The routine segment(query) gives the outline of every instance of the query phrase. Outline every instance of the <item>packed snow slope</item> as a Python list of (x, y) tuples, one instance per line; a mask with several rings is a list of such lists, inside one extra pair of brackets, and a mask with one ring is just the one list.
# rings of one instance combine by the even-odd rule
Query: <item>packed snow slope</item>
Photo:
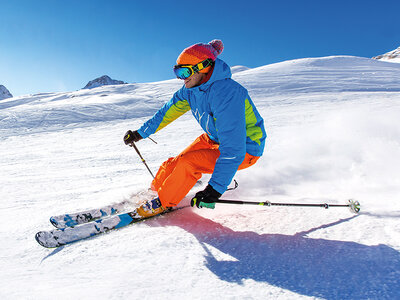
[[(146, 197), (151, 178), (134, 151), (122, 143), (125, 130), (136, 129), (162, 106), (182, 84), (180, 80), (103, 87), (66, 93), (49, 93), (10, 98), (0, 102), (0, 176), (1, 182), (0, 231), (1, 299), (67, 299), (83, 297), (92, 299), (400, 299), (400, 65), (360, 57), (338, 56), (295, 60), (236, 72), (233, 78), (246, 87), (264, 119), (268, 137), (265, 154), (254, 167), (236, 173), (239, 189), (224, 194), (222, 198), (278, 202), (343, 204), (351, 197), (362, 203), (362, 213), (354, 215), (344, 208), (254, 207), (219, 205), (213, 210), (188, 208), (138, 224), (54, 250), (42, 248), (33, 238), (38, 230), (52, 229), (48, 219), (52, 215), (99, 207), (128, 199), (134, 204)], [(153, 136), (157, 145), (146, 139), (137, 144), (153, 172), (168, 157), (176, 155), (202, 132), (192, 115), (188, 113)], [(196, 186), (181, 204), (186, 205), (193, 194), (204, 187), (209, 177), (204, 176), (202, 185)]]

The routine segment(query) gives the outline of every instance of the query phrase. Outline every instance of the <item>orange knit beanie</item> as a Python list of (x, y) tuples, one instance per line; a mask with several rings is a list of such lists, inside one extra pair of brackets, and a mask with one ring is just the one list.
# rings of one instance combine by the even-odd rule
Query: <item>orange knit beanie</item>
[[(193, 45), (183, 50), (179, 56), (177, 60), (177, 65), (195, 65), (209, 58), (215, 61), (218, 55), (222, 53), (224, 47), (221, 40), (213, 40), (207, 44), (199, 43)], [(208, 67), (200, 71), (202, 73), (207, 73), (211, 67)]]

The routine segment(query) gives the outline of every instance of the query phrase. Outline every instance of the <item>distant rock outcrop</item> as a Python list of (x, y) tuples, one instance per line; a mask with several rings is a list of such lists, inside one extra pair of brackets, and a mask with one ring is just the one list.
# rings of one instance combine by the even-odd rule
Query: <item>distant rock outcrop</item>
[(90, 89), (102, 86), (109, 85), (114, 85), (125, 84), (127, 83), (122, 81), (111, 79), (109, 76), (105, 75), (88, 82), (88, 84), (82, 89)]
[(399, 62), (400, 64), (400, 47), (398, 47), (398, 48), (394, 50), (378, 56), (372, 58), (374, 59), (386, 61), (393, 62)]
[(5, 86), (1, 85), (0, 86), (0, 100), (6, 99), (8, 98), (12, 98), (13, 96), (8, 90)]

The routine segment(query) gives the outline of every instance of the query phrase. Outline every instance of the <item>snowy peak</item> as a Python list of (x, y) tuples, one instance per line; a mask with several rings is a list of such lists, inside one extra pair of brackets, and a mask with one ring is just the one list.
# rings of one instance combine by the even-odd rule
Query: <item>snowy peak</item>
[(13, 96), (8, 90), (5, 86), (1, 85), (0, 86), (0, 100), (6, 99), (8, 98), (12, 98)]
[(238, 65), (236, 66), (231, 67), (231, 73), (233, 74), (244, 71), (251, 69), (245, 66), (239, 65)]
[(122, 81), (111, 79), (109, 76), (105, 75), (88, 82), (88, 84), (82, 89), (90, 89), (102, 86), (109, 85), (116, 85), (125, 84), (127, 83)]
[[(96, 89), (87, 89), (66, 93), (53, 93), (33, 95), (27, 95), (9, 103), (0, 102), (0, 130), (7, 128), (42, 128), (46, 126), (64, 126), (72, 124), (112, 121), (124, 119), (134, 119), (146, 116), (151, 116), (172, 96), (174, 92), (182, 87), (182, 83), (178, 78), (159, 82), (106, 86)], [(400, 82), (400, 64), (394, 64), (366, 58), (347, 56), (333, 56), (317, 58), (307, 58), (282, 62), (251, 69), (233, 74), (233, 79), (248, 89), (252, 98), (270, 105), (278, 98), (283, 97), (283, 102), (292, 103), (292, 98), (307, 94), (306, 100), (313, 95), (326, 94), (339, 95), (345, 92), (399, 92)], [(26, 111), (22, 108), (31, 108), (34, 103), (34, 109)]]
[(367, 58), (348, 56), (328, 56), (330, 57), (312, 58), (306, 58), (281, 62), (251, 69), (247, 71), (234, 74), (233, 78), (249, 90), (252, 96), (263, 98), (269, 97), (273, 94), (287, 94), (292, 93), (296, 95), (302, 94), (319, 93), (325, 93), (329, 91), (331, 93), (371, 91), (399, 91), (400, 81), (400, 65), (380, 61)]
[(374, 57), (372, 58), (375, 59), (384, 61), (395, 62), (400, 63), (400, 47), (398, 47), (398, 48), (392, 51), (385, 53), (385, 54)]

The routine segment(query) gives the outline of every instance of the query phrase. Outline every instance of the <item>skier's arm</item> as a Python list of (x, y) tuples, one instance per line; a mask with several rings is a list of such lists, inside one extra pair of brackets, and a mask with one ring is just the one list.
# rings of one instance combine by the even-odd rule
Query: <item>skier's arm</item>
[(151, 119), (144, 123), (142, 127), (137, 132), (144, 138), (145, 138), (156, 132), (160, 130), (179, 117), (191, 109), (188, 102), (185, 98), (182, 89), (179, 89), (173, 96)]
[(233, 86), (228, 89), (222, 90), (212, 105), (213, 107), (214, 117), (220, 145), (219, 148), (221, 154), (217, 160), (212, 176), (209, 183), (218, 193), (223, 194), (232, 180), (239, 166), (244, 160), (246, 152), (246, 131), (245, 108), (245, 90), (236, 86)]

